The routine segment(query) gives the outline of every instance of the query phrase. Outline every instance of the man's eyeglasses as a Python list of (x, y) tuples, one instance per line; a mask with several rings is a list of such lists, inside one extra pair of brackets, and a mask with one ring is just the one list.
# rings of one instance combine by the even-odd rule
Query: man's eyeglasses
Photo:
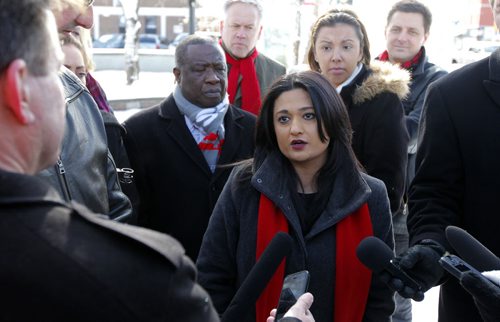
[(93, 6), (93, 4), (95, 0), (85, 0), (86, 2), (87, 7), (90, 7), (92, 4)]

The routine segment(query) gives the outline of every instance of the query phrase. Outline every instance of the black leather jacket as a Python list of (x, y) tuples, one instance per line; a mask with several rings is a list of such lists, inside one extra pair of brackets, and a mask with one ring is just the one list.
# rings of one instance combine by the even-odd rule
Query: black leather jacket
[(121, 190), (114, 161), (107, 147), (106, 134), (102, 117), (94, 100), (82, 83), (66, 68), (61, 68), (60, 77), (63, 84), (66, 104), (66, 128), (59, 159), (56, 165), (40, 172), (39, 176), (45, 179), (60, 192), (61, 196), (67, 201), (74, 200), (84, 205), (96, 213), (106, 214), (111, 219), (123, 222), (131, 215), (132, 210), (130, 202), (126, 195)]

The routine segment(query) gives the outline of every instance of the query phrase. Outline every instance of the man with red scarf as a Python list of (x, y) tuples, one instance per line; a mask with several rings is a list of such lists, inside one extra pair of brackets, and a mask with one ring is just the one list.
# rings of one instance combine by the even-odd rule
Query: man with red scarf
[(262, 30), (261, 20), (262, 16), (262, 8), (257, 0), (227, 0), (224, 5), (225, 19), (220, 22), (221, 38), (221, 44), (225, 52), (228, 69), (228, 91), (230, 103), (250, 112), (257, 115), (260, 109), (261, 101), (265, 94), (268, 88), (277, 78), (286, 73), (286, 67), (258, 52), (256, 48), (256, 44), (261, 34)]
[[(380, 54), (378, 60), (389, 61), (394, 64), (399, 64), (401, 68), (407, 69), (411, 74), (410, 93), (408, 97), (402, 101), (404, 107), (407, 129), (409, 134), (407, 179), (406, 188), (414, 177), (415, 167), (415, 158), (417, 147), (417, 138), (420, 116), (427, 87), (430, 83), (446, 74), (447, 72), (428, 61), (424, 45), (429, 36), (432, 17), (430, 10), (423, 4), (414, 0), (403, 0), (394, 4), (388, 14), (385, 32), (387, 50)], [(397, 256), (408, 248), (408, 233), (406, 225), (407, 212), (405, 208), (393, 214), (395, 245)], [(397, 322), (404, 321), (411, 321), (411, 303), (409, 299), (404, 299), (396, 293), (396, 310), (393, 316), (393, 321)]]

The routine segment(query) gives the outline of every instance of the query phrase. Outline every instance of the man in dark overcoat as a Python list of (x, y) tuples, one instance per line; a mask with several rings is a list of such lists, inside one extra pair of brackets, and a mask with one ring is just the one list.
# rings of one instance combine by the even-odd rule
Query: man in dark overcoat
[[(193, 263), (185, 256), (182, 246), (172, 238), (159, 233), (110, 221), (103, 215), (97, 215), (77, 204), (67, 204), (52, 186), (33, 174), (54, 164), (59, 154), (65, 128), (65, 102), (59, 75), (63, 54), (59, 43), (54, 16), (49, 9), (48, 0), (0, 0), (0, 44), (0, 70), (0, 259), (1, 321), (220, 321), (208, 295), (196, 282), (196, 271)], [(64, 17), (77, 17), (81, 9), (62, 4)]]
[[(408, 226), (410, 237), (410, 248), (399, 258), (401, 266), (423, 285), (424, 291), (442, 282), (439, 307), (439, 321), (482, 321), (481, 317), (471, 295), (462, 288), (457, 279), (445, 275), (438, 261), (445, 251), (454, 252), (445, 238), (445, 228), (450, 225), (459, 226), (470, 233), (496, 254), (500, 254), (498, 203), (500, 192), (500, 50), (496, 50), (490, 57), (468, 65), (443, 77), (430, 85), (424, 105), (420, 128), (415, 177), (409, 191), (409, 209)], [(500, 26), (500, 0), (491, 0), (496, 22)], [(409, 298), (414, 295), (414, 290), (406, 289), (399, 293)]]
[(212, 39), (189, 35), (176, 49), (176, 66), (173, 71), (177, 85), (173, 93), (158, 105), (135, 114), (124, 123), (126, 134), (125, 143), (135, 175), (140, 199), (138, 215), (139, 225), (172, 235), (182, 243), (191, 259), (196, 260), (211, 213), (231, 170), (230, 164), (249, 158), (253, 155), (255, 116), (229, 104), (226, 92), (227, 85), (227, 68), (224, 53), (218, 44)]

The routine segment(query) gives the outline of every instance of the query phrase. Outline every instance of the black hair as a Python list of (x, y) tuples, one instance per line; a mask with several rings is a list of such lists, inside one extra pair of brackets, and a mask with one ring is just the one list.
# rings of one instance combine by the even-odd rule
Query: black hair
[(176, 47), (175, 54), (175, 64), (177, 68), (182, 68), (185, 64), (185, 59), (187, 55), (187, 48), (191, 45), (212, 45), (220, 50), (222, 55), (225, 59), (223, 52), (216, 40), (210, 37), (204, 37), (196, 35), (189, 35)]
[[(347, 110), (342, 99), (326, 78), (316, 71), (304, 71), (286, 75), (277, 80), (270, 88), (263, 102), (261, 110), (257, 120), (256, 131), (256, 150), (254, 156), (254, 171), (260, 167), (268, 154), (279, 152), (279, 148), (274, 127), (274, 106), (277, 99), (284, 93), (296, 89), (303, 89), (308, 93), (311, 99), (316, 116), (318, 133), (322, 142), (330, 141), (327, 150), (327, 158), (325, 163), (316, 175), (318, 195), (321, 200), (327, 200), (331, 192), (330, 187), (338, 171), (345, 171), (349, 177), (353, 179), (359, 177), (361, 171), (351, 146), (352, 142), (352, 130)], [(289, 179), (293, 182), (299, 183), (296, 174), (287, 158), (280, 152), (280, 155), (292, 171), (284, 171), (289, 175)], [(353, 192), (355, 180), (348, 180), (354, 185), (345, 188), (350, 189), (349, 193)]]

